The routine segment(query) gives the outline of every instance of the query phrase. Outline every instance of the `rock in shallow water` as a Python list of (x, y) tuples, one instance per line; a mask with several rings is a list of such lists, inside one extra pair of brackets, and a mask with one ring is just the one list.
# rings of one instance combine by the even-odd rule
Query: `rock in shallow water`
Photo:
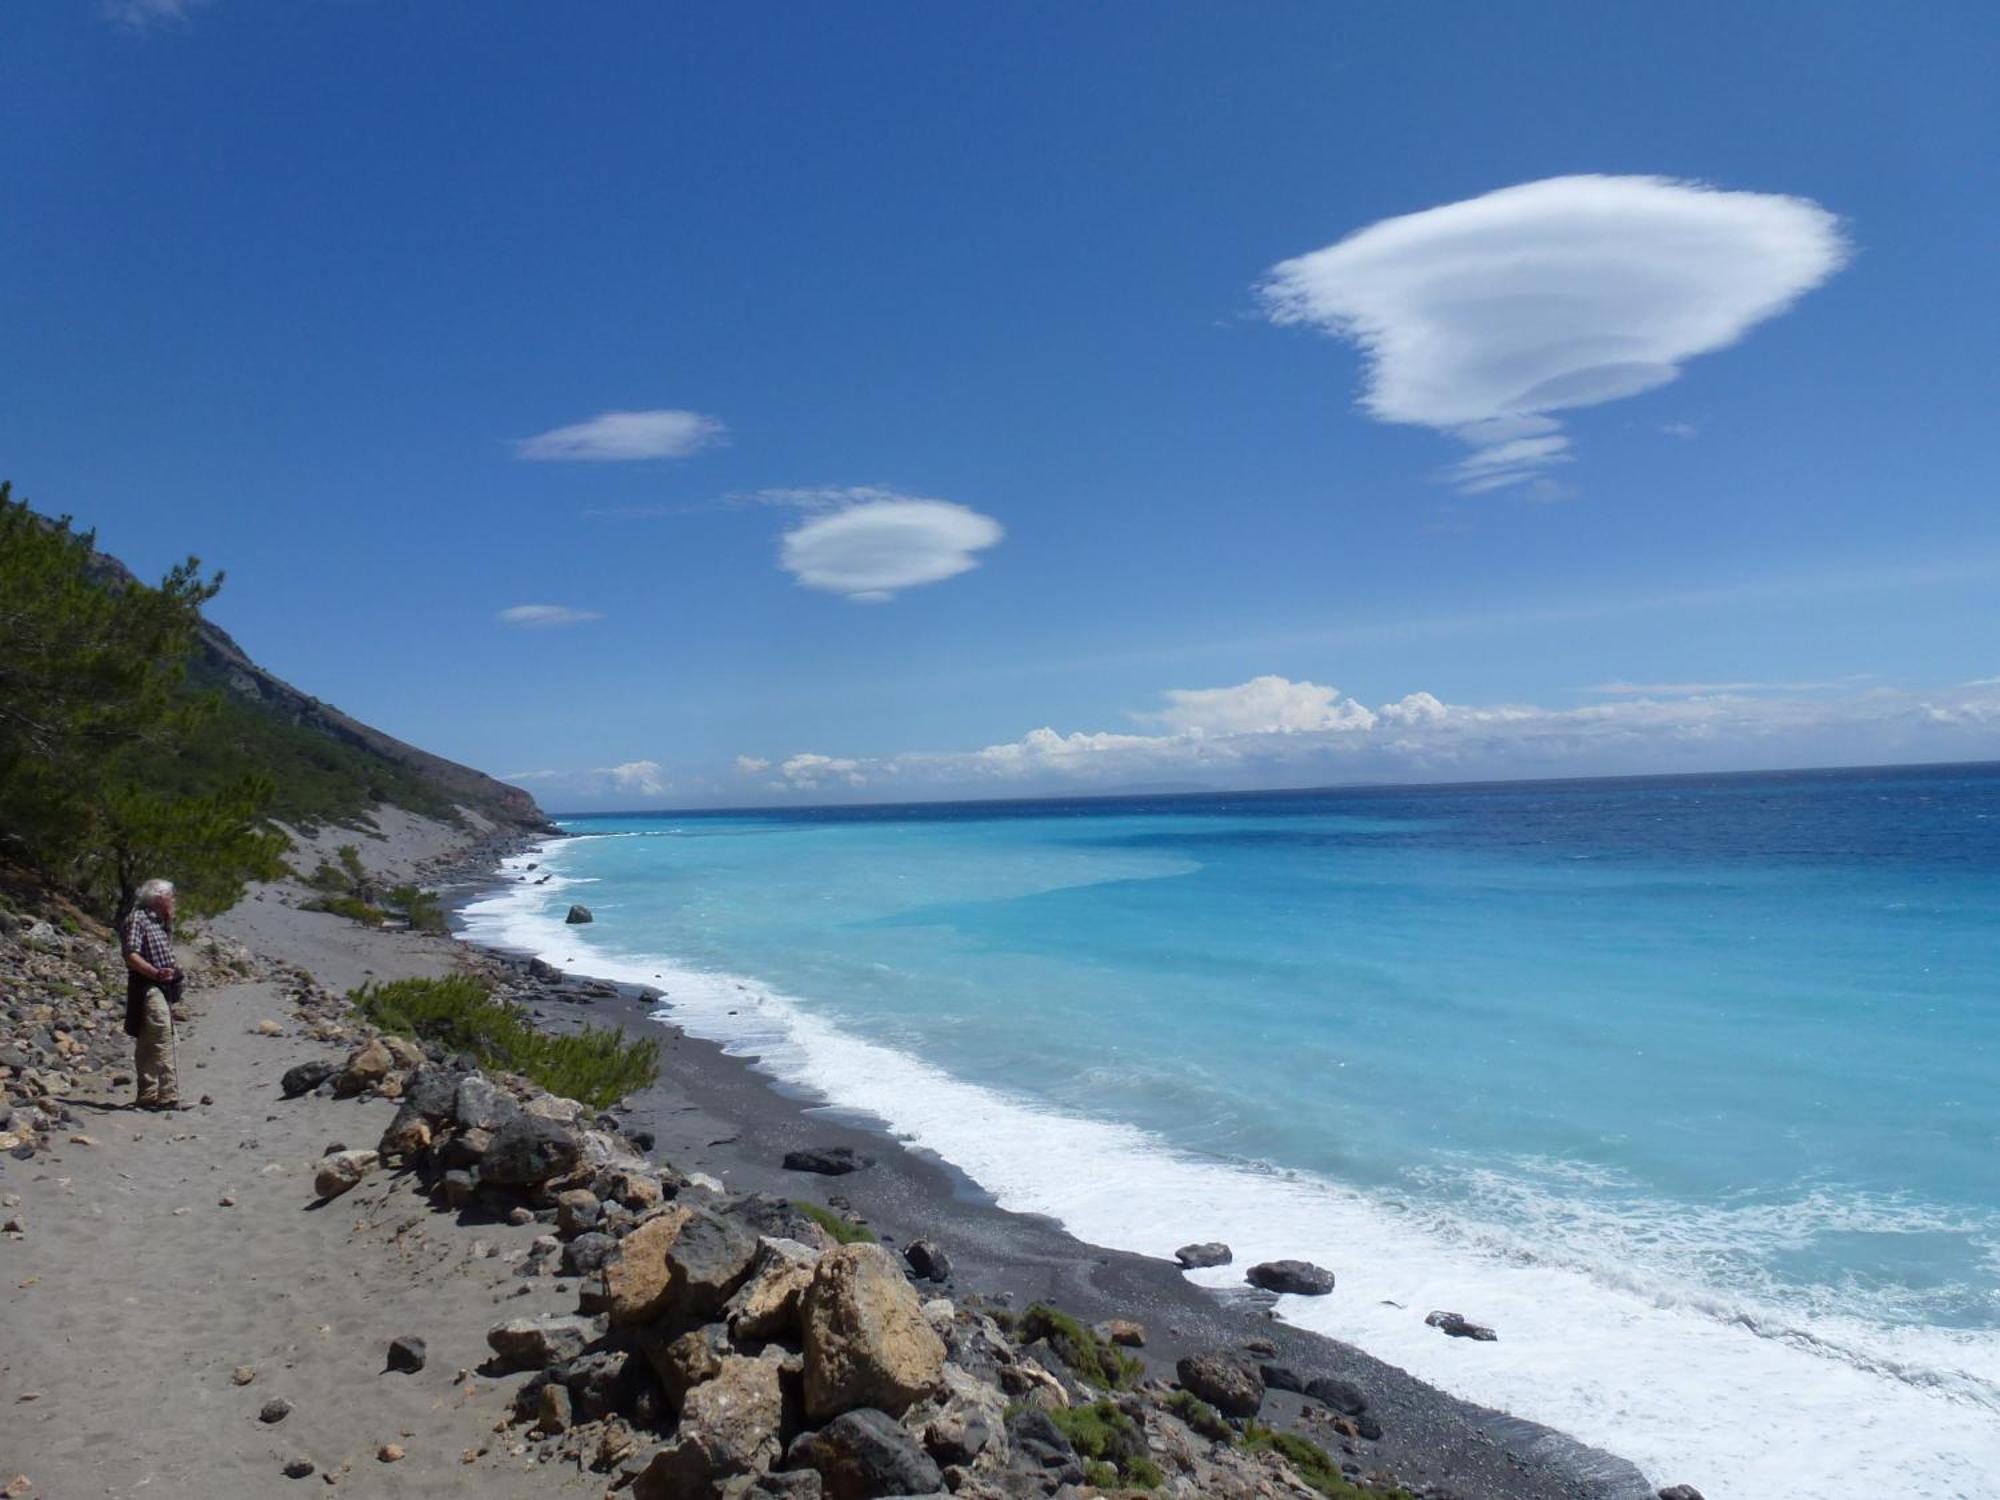
[(1183, 1246), (1175, 1252), (1175, 1258), (1184, 1269), (1198, 1269), (1230, 1264), (1234, 1256), (1228, 1245), (1220, 1242), (1204, 1242)]
[(1497, 1334), (1492, 1328), (1472, 1323), (1459, 1313), (1447, 1311), (1433, 1311), (1424, 1319), (1427, 1325), (1437, 1328), (1449, 1336), (1483, 1342), (1497, 1341)]
[(1335, 1276), (1331, 1271), (1312, 1263), (1301, 1260), (1287, 1259), (1253, 1265), (1246, 1273), (1245, 1279), (1252, 1285), (1273, 1293), (1318, 1296), (1330, 1294), (1335, 1286)]

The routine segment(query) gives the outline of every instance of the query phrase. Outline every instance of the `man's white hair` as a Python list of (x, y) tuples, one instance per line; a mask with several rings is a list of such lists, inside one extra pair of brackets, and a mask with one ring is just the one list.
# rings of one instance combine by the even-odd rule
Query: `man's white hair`
[(137, 904), (145, 908), (161, 900), (172, 897), (175, 893), (175, 887), (171, 881), (156, 878), (145, 881), (138, 887), (135, 898)]

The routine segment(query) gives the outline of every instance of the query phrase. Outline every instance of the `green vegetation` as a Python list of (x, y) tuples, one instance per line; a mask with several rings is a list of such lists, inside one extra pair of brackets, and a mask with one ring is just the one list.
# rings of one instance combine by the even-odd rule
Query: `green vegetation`
[(1281, 1431), (1252, 1421), (1241, 1441), (1246, 1449), (1274, 1451), (1281, 1455), (1310, 1487), (1330, 1500), (1410, 1500), (1402, 1489), (1384, 1491), (1367, 1488), (1347, 1478), (1329, 1454), (1315, 1444), (1297, 1434)]
[(442, 933), (449, 929), (438, 895), (411, 884), (397, 885), (378, 897), (375, 881), (365, 872), (356, 845), (346, 844), (336, 849), (337, 864), (322, 860), (304, 882), (325, 894), (306, 903), (303, 909), (336, 913), (369, 926), (381, 926), (393, 918), (402, 918), (413, 930)]
[(601, 1109), (656, 1080), (659, 1070), (660, 1042), (656, 1039), (629, 1040), (614, 1028), (587, 1028), (579, 1033), (557, 1036), (538, 1031), (521, 1008), (493, 997), (483, 982), (461, 974), (443, 979), (408, 979), (385, 984), (368, 984), (350, 993), (349, 1000), (377, 1027), (418, 1040), (438, 1042), (452, 1051), (470, 1053), (484, 1066), (520, 1074), (548, 1091)]
[(1144, 1364), (1099, 1337), (1091, 1328), (1045, 1304), (1035, 1303), (1021, 1317), (1017, 1334), (1024, 1343), (1046, 1338), (1071, 1371), (1080, 1381), (1108, 1390), (1126, 1389), (1144, 1375)]
[[(1120, 1482), (1139, 1488), (1153, 1488), (1161, 1482), (1162, 1474), (1145, 1454), (1144, 1440), (1133, 1420), (1108, 1398), (1101, 1398), (1089, 1405), (1049, 1410), (1048, 1415), (1078, 1454), (1087, 1460), (1086, 1481), (1104, 1488)], [(1100, 1466), (1103, 1477), (1090, 1479), (1091, 1466)]]
[(1215, 1441), (1234, 1441), (1235, 1434), (1225, 1418), (1211, 1405), (1185, 1389), (1175, 1391), (1167, 1404), (1170, 1410), (1198, 1434)]
[(876, 1243), (878, 1238), (875, 1232), (866, 1226), (847, 1219), (828, 1208), (809, 1201), (794, 1199), (792, 1205), (814, 1221), (840, 1244), (863, 1243)]
[(221, 588), (221, 574), (206, 577), (193, 557), (170, 570), (156, 588), (106, 575), (92, 561), (94, 535), (39, 517), (0, 483), (0, 739), (0, 856), (110, 915), (129, 909), (138, 882), (155, 874), (175, 881), (188, 914), (217, 911), (233, 903), (246, 881), (280, 874), (284, 836), (264, 826), (277, 787), (249, 763), (197, 765), (187, 754), (221, 709), (217, 699), (192, 692), (186, 679), (203, 606)]

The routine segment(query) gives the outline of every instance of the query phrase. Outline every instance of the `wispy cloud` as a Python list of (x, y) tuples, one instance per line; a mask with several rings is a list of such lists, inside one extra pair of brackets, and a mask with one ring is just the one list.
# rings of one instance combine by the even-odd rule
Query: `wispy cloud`
[(585, 421), (555, 429), (515, 443), (517, 457), (537, 461), (635, 461), (685, 457), (726, 440), (727, 428), (719, 419), (688, 410), (665, 409), (657, 410), (606, 412)]
[(163, 25), (184, 24), (189, 21), (193, 12), (211, 0), (103, 0), (102, 11), (106, 18), (120, 25), (137, 30)]
[(501, 779), (517, 783), (533, 782), (548, 787), (544, 795), (571, 795), (583, 800), (660, 796), (670, 791), (672, 783), (662, 763), (651, 759), (637, 759), (615, 765), (577, 769), (542, 769), (513, 773)]
[(1833, 697), (1718, 693), (1668, 698), (1628, 695), (1569, 709), (1523, 704), (1456, 705), (1421, 690), (1371, 708), (1331, 687), (1269, 675), (1228, 687), (1167, 690), (1162, 707), (1130, 716), (1163, 727), (1160, 733), (1035, 729), (1013, 741), (962, 751), (911, 751), (885, 757), (794, 756), (773, 788), (809, 792), (873, 786), (892, 778), (904, 794), (1002, 787), (1018, 792), (1201, 775), (1232, 785), (1303, 785), (1321, 781), (1493, 777), (1991, 757), (2000, 728), (2000, 683), (1976, 683), (1936, 693), (1877, 687)]
[(1379, 421), (1425, 425), (1467, 441), (1475, 453), (1446, 471), (1446, 479), (1468, 494), (1522, 484), (1570, 457), (1571, 442), (1552, 413), (1590, 406), (1651, 390), (1676, 378), (1686, 360), (1727, 347), (1836, 273), (1849, 253), (1834, 215), (1804, 198), (1718, 189), (1660, 178), (1583, 175), (1541, 180), (1370, 225), (1331, 246), (1275, 265), (1259, 289), (1269, 318), (1280, 324), (1306, 324), (1359, 345), (1368, 359), (1365, 409)]
[(812, 517), (783, 535), (779, 564), (804, 586), (836, 593), (856, 603), (886, 603), (902, 590), (945, 580), (978, 566), (975, 554), (997, 544), (1005, 534), (1000, 522), (956, 502), (899, 495), (880, 489), (767, 492), (763, 494), (809, 497), (770, 502), (797, 505), (814, 513)]
[(739, 754), (734, 758), (734, 769), (740, 774), (759, 774), (769, 769), (772, 763), (768, 758)]
[(580, 624), (605, 618), (601, 612), (574, 608), (555, 604), (520, 604), (499, 611), (496, 618), (503, 623), (524, 628), (548, 628)]
[(1853, 688), (1859, 683), (1868, 680), (1868, 674), (1860, 674), (1824, 681), (1761, 681), (1671, 682), (1637, 683), (1619, 680), (1592, 685), (1581, 690), (1590, 693), (1620, 696), (1678, 697), (1754, 693), (1804, 693)]

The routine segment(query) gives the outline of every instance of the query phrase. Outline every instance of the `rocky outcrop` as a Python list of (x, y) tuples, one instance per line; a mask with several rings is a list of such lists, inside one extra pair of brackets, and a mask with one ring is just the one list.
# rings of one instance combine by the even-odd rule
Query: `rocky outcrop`
[(1233, 1258), (1229, 1245), (1219, 1242), (1203, 1242), (1184, 1246), (1174, 1252), (1174, 1257), (1184, 1269), (1200, 1269), (1230, 1264)]

